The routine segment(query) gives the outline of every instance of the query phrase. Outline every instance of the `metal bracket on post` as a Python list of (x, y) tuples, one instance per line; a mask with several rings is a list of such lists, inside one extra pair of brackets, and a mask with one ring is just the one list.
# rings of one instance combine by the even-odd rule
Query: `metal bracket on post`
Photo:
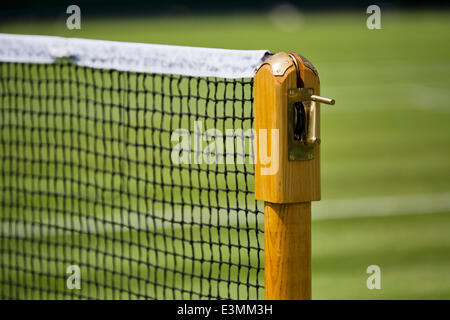
[(288, 121), (292, 122), (288, 124), (288, 144), (289, 160), (310, 160), (314, 159), (314, 146), (320, 144), (320, 140), (317, 134), (317, 108), (316, 103), (320, 102), (331, 105), (334, 105), (335, 101), (332, 99), (314, 95), (314, 88), (292, 88), (288, 90), (288, 102), (287, 106), (288, 110)]
[[(263, 63), (270, 65), (272, 69), (273, 76), (278, 77), (283, 77), (288, 69), (294, 65), (297, 76), (297, 87), (288, 89), (287, 96), (288, 100), (287, 107), (288, 122), (287, 126), (288, 130), (288, 158), (290, 161), (303, 160), (314, 160), (314, 147), (320, 143), (318, 136), (318, 107), (317, 103), (322, 103), (330, 105), (334, 105), (334, 99), (326, 98), (314, 94), (314, 88), (306, 88), (302, 87), (301, 74), (299, 65), (296, 59), (292, 53), (281, 52), (270, 57)], [(304, 65), (312, 71), (317, 77), (317, 72), (313, 65), (306, 59), (300, 56)]]

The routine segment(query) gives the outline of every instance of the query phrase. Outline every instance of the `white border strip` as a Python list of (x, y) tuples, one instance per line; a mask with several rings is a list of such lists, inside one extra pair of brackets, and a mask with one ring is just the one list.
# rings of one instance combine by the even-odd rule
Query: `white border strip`
[(59, 37), (6, 34), (0, 34), (0, 61), (25, 63), (29, 62), (42, 64), (51, 63), (63, 58), (68, 58), (77, 65), (100, 69), (108, 69), (124, 71), (171, 74), (199, 77), (244, 78), (253, 78), (255, 69), (261, 65), (268, 50), (234, 50), (148, 44)]

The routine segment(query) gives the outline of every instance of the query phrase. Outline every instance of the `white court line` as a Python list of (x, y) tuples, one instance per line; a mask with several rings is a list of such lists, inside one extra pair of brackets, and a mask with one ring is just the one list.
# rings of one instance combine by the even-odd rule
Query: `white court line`
[[(319, 202), (313, 202), (312, 215), (312, 220), (329, 220), (406, 215), (429, 214), (443, 212), (450, 212), (450, 193), (439, 193), (435, 194), (423, 194), (396, 196), (339, 199), (333, 200), (323, 200)], [(244, 221), (238, 219), (235, 214), (231, 217), (212, 211), (209, 216), (200, 217), (200, 212), (180, 213), (182, 212), (170, 212), (176, 222), (174, 226), (169, 222), (157, 221), (132, 214), (128, 216), (122, 213), (113, 213), (108, 217), (109, 222), (102, 223), (87, 217), (74, 217), (70, 220), (59, 215), (56, 219), (49, 220), (55, 227), (65, 227), (85, 233), (102, 234), (113, 232), (121, 232), (125, 228), (138, 229), (145, 232), (159, 230), (163, 233), (164, 228), (174, 229), (179, 228), (181, 222), (197, 221), (218, 223), (225, 225), (229, 224), (235, 226)], [(23, 237), (32, 238), (36, 237), (64, 235), (65, 231), (61, 229), (38, 227), (25, 226), (22, 222), (17, 223), (5, 220), (0, 226), (0, 235), (7, 236), (17, 235)], [(264, 224), (262, 215), (258, 215), (258, 225)], [(155, 214), (160, 217), (164, 215), (163, 211), (159, 211)], [(257, 223), (254, 215), (250, 225)], [(44, 226), (46, 221), (40, 221)]]
[(350, 219), (349, 218), (375, 217), (388, 216), (422, 214), (443, 212), (450, 211), (450, 193), (438, 193), (434, 194), (424, 194), (393, 196), (342, 199), (330, 200), (325, 200), (318, 202), (313, 202), (312, 215), (312, 220)]

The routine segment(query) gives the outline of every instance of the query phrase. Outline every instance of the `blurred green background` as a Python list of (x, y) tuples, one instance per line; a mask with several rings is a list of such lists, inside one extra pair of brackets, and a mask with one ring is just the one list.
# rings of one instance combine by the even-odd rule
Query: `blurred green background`
[[(365, 7), (360, 10), (322, 13), (296, 11), (247, 14), (129, 17), (82, 17), (82, 30), (65, 29), (65, 16), (49, 19), (22, 19), (0, 24), (0, 33), (39, 34), (139, 42), (240, 49), (267, 49), (273, 52), (293, 50), (307, 57), (318, 69), (321, 80), (322, 95), (336, 99), (336, 106), (322, 108), (322, 201), (313, 206), (313, 263), (313, 299), (450, 299), (450, 293), (450, 63), (450, 12), (445, 10), (409, 11), (381, 10), (381, 30), (367, 30)], [(370, 265), (379, 265), (381, 269), (381, 290), (368, 290), (366, 286), (366, 268)]]

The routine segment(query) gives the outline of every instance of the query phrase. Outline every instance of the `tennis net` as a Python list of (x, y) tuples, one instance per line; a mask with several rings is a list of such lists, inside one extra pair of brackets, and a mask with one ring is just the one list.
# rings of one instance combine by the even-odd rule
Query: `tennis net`
[(4, 35), (0, 36), (0, 298), (8, 299), (259, 299), (264, 297), (263, 204), (254, 200), (254, 165), (252, 149), (253, 105), (253, 70), (259, 66), (267, 52), (176, 47), (51, 37)]

